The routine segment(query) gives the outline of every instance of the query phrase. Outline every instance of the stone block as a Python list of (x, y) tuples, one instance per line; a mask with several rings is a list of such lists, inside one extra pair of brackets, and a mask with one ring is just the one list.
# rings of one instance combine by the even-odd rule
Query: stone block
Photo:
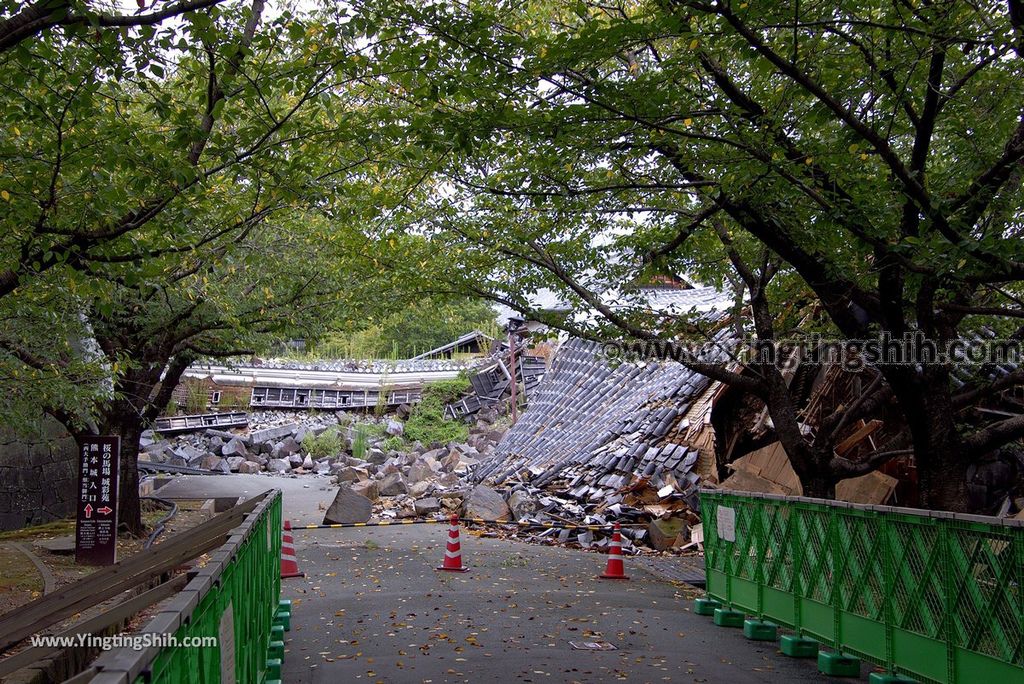
[(357, 493), (351, 487), (341, 486), (338, 491), (333, 502), (328, 508), (323, 520), (323, 524), (341, 524), (363, 522), (367, 522), (372, 514), (372, 504), (371, 500)]

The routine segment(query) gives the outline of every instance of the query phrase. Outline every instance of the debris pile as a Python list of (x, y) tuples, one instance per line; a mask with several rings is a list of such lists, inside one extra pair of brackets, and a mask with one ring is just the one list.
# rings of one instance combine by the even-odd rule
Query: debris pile
[(504, 432), (488, 426), (471, 431), (468, 442), (425, 446), (416, 444), (407, 452), (374, 453), (372, 458), (362, 461), (349, 457), (332, 470), (340, 489), (335, 501), (325, 514), (324, 524), (367, 522), (372, 518), (383, 520), (398, 520), (412, 518), (446, 518), (453, 514), (493, 521), (509, 519), (510, 510), (503, 497), (486, 487), (468, 485), (465, 477), (490, 453)]
[[(521, 523), (591, 525), (623, 524), (624, 550), (635, 553), (642, 547), (662, 551), (689, 549), (702, 542), (697, 494), (699, 483), (714, 474), (714, 437), (709, 418), (713, 400), (721, 386), (675, 362), (642, 360), (612, 362), (595, 343), (574, 339), (562, 345), (550, 369), (532, 395), (530, 408), (486, 461), (472, 471), (473, 482), (488, 482), (503, 492), (515, 519)], [(524, 526), (517, 535), (533, 539), (602, 548), (608, 544), (609, 532), (581, 529), (532, 529)], [(726, 362), (731, 332), (723, 331), (703, 350), (705, 360)]]
[[(352, 451), (356, 429), (367, 431), (367, 454), (384, 453), (380, 446), (389, 433), (391, 419), (365, 414), (358, 418), (361, 427), (357, 428), (354, 415), (343, 411), (319, 413), (276, 411), (250, 413), (248, 429), (221, 430), (212, 428), (199, 432), (178, 435), (165, 438), (152, 431), (144, 432), (140, 440), (140, 465), (169, 466), (168, 470), (197, 471), (225, 474), (235, 473), (250, 474), (264, 472), (286, 475), (318, 474), (329, 476)], [(338, 432), (338, 448), (336, 453), (327, 455), (309, 453), (309, 446), (318, 437), (332, 429)]]

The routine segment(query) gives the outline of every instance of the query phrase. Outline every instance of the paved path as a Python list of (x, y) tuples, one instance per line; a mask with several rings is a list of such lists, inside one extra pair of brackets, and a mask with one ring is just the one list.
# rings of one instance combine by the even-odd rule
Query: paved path
[(216, 476), (203, 476), (187, 475), (174, 478), (168, 483), (154, 492), (155, 496), (172, 499), (197, 499), (227, 497), (251, 498), (269, 489), (281, 489), (283, 494), (284, 515), (294, 524), (322, 524), (324, 511), (333, 501), (338, 488), (332, 481), (332, 477), (309, 474), (294, 477), (265, 474), (233, 474)]
[[(465, 562), (473, 569), (464, 575), (434, 571), (442, 557), (446, 525), (415, 526), (295, 531), (298, 562), (307, 578), (283, 580), (282, 596), (293, 600), (293, 628), (288, 634), (283, 680), (291, 684), (332, 684), (340, 682), (725, 682), (729, 683), (823, 681), (812, 662), (779, 656), (775, 645), (746, 641), (738, 631), (715, 627), (709, 619), (690, 613), (692, 590), (666, 582), (626, 561), (630, 582), (598, 581), (593, 577), (604, 569), (605, 556), (567, 549), (461, 534)], [(618, 648), (607, 652), (572, 650), (570, 642), (605, 641)]]

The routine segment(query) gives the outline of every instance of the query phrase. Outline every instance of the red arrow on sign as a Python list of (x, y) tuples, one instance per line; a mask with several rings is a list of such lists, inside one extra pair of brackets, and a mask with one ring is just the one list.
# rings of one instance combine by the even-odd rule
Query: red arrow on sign
[(109, 507), (105, 506), (103, 507), (99, 508), (98, 507), (97, 512), (104, 515), (108, 515), (113, 512), (113, 509)]
[(93, 510), (93, 508), (91, 504), (87, 504), (84, 509), (85, 516), (87, 519), (91, 518)]

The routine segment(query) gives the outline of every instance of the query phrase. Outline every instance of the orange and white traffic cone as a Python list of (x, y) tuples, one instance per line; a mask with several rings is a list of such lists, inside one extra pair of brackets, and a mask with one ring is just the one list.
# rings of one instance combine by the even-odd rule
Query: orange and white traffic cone
[(304, 573), (299, 571), (294, 549), (294, 541), (291, 532), (291, 525), (289, 520), (285, 520), (282, 535), (281, 566), (281, 578), (305, 577)]
[(624, 565), (622, 551), (621, 527), (619, 523), (615, 523), (612, 537), (608, 551), (608, 559), (605, 572), (598, 577), (601, 579), (611, 579), (626, 580), (630, 579), (624, 574)]
[(457, 515), (452, 515), (448, 532), (447, 542), (443, 564), (436, 569), (451, 572), (465, 572), (470, 569), (463, 566), (461, 558), (461, 549), (459, 533), (459, 519)]

